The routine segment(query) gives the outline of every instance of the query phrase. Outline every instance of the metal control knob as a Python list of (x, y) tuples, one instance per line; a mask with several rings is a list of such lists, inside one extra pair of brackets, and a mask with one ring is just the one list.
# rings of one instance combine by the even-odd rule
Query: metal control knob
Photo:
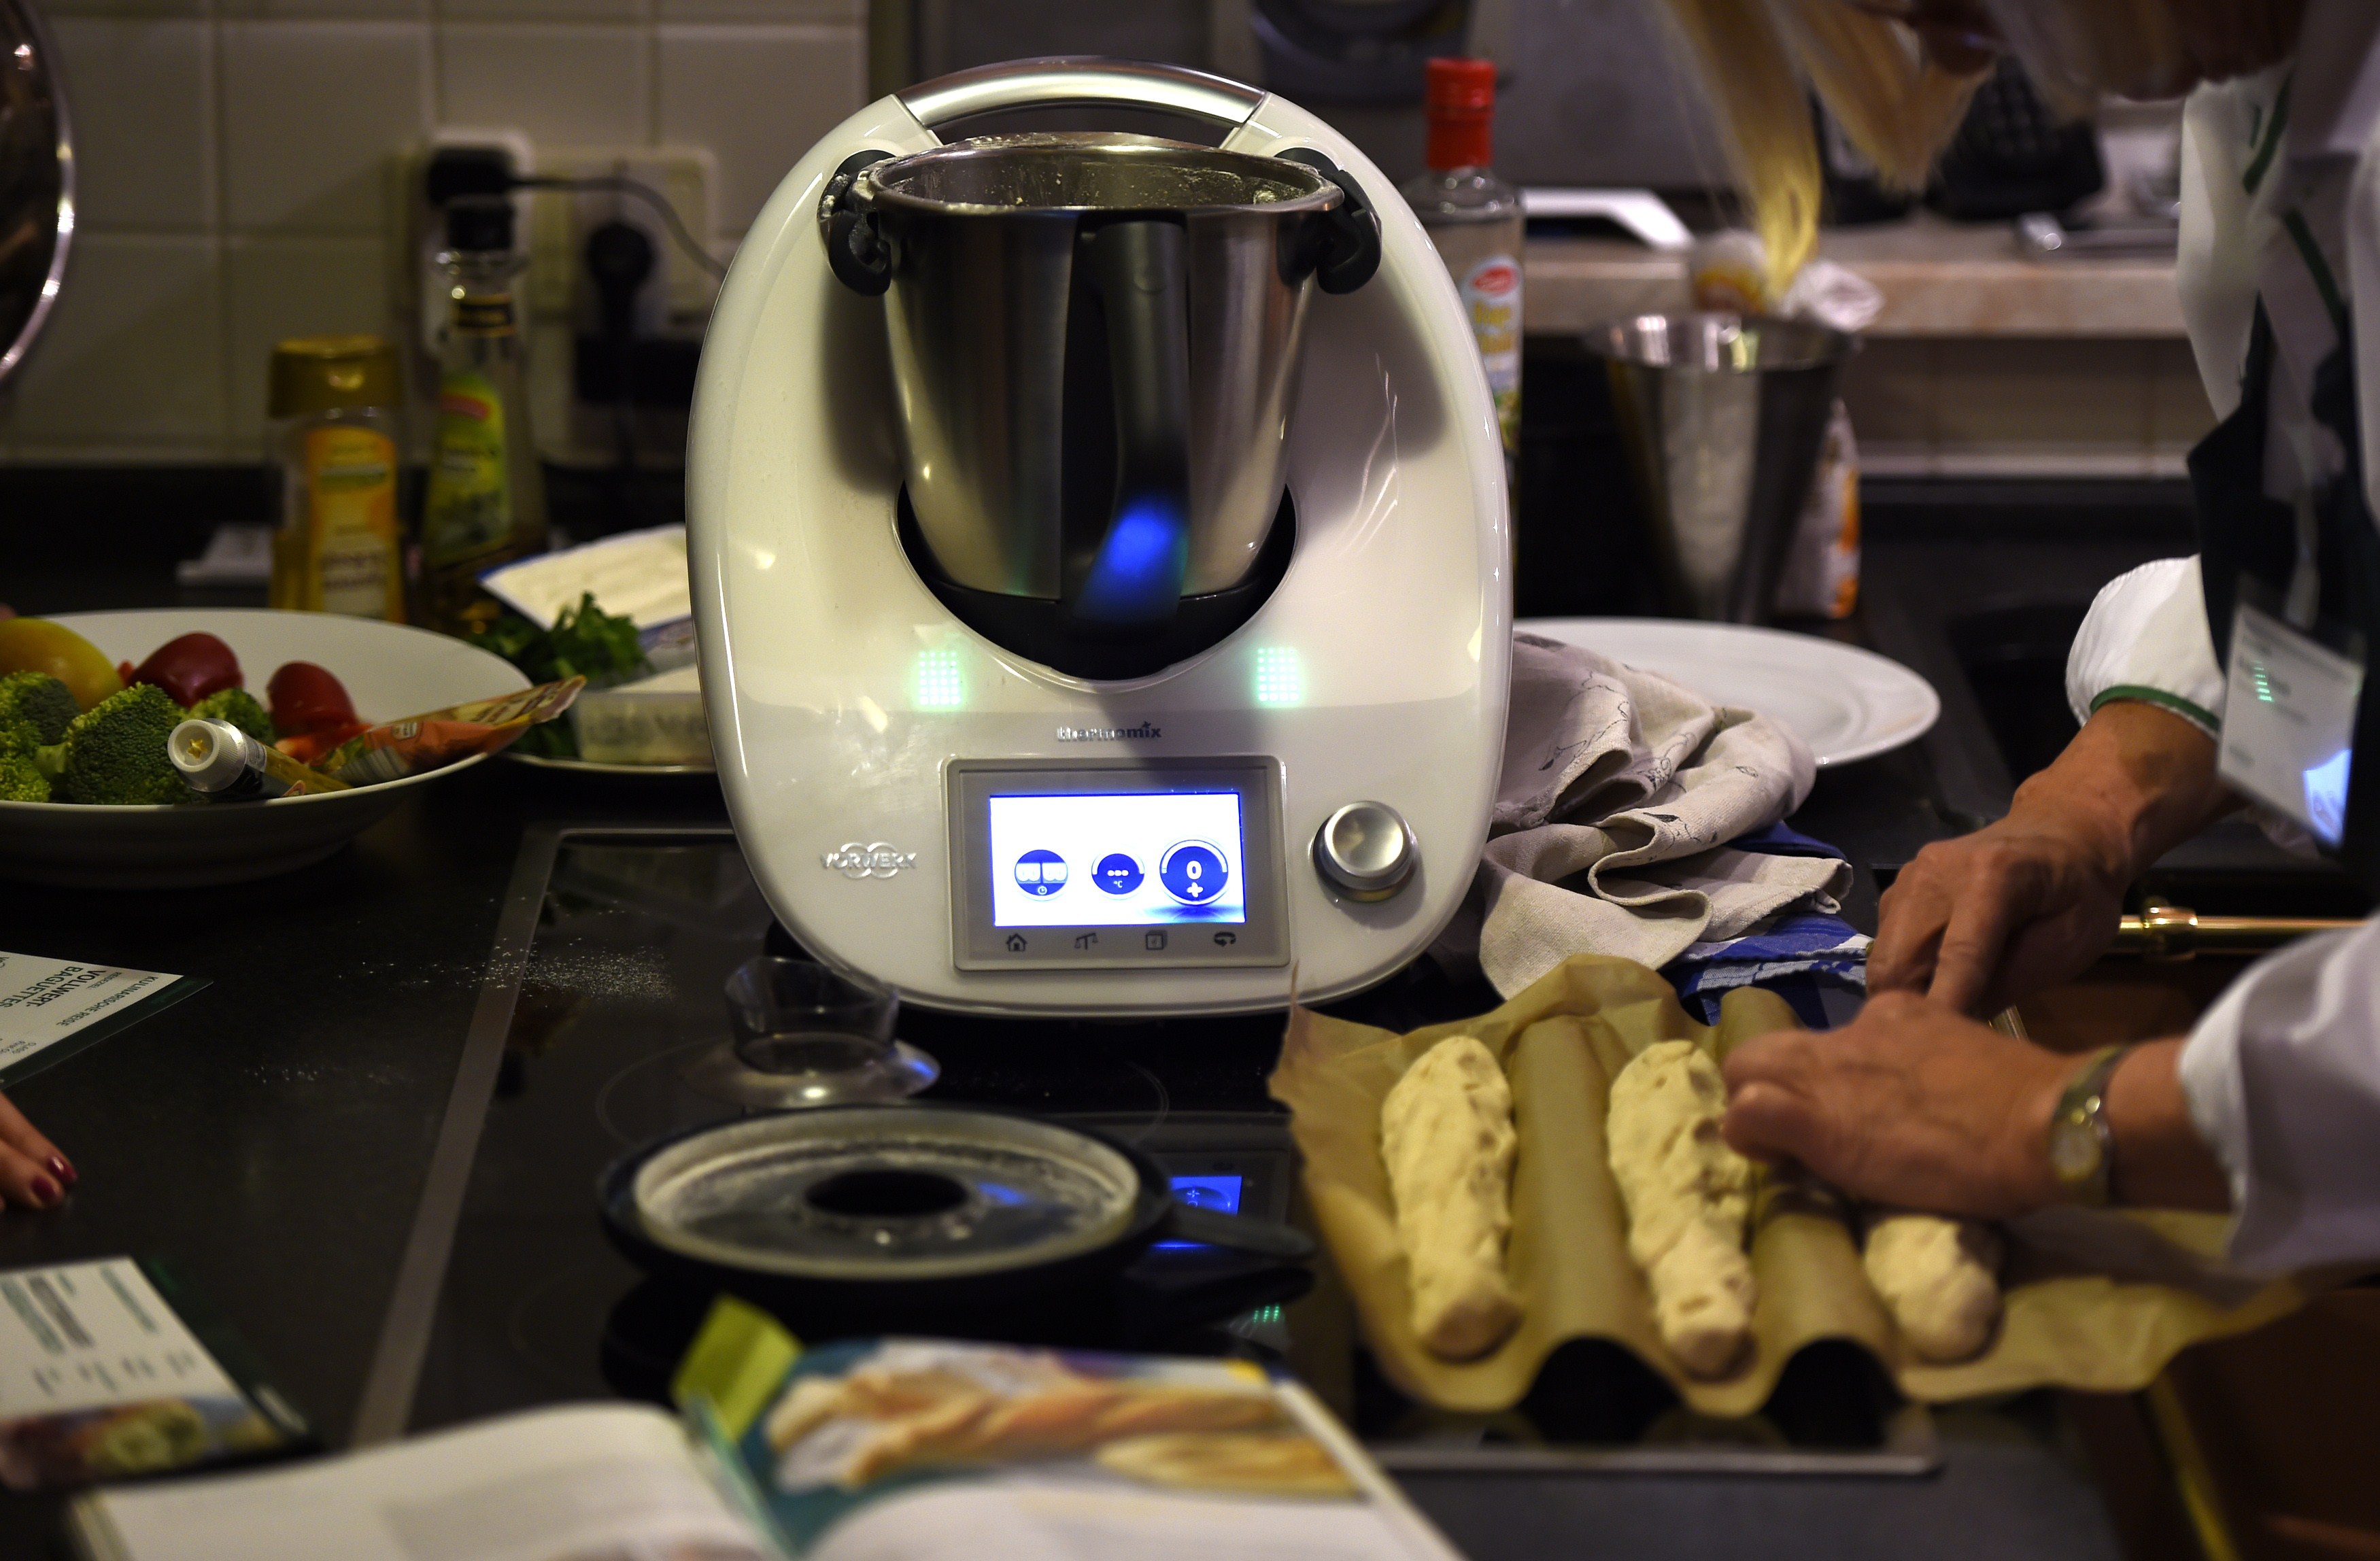
[(1401, 890), (1412, 876), (1418, 860), (1418, 843), (1410, 826), (1395, 809), (1381, 802), (1365, 801), (1342, 805), (1326, 819), (1313, 841), (1313, 858), (1323, 881), (1349, 899), (1366, 902), (1388, 900)]

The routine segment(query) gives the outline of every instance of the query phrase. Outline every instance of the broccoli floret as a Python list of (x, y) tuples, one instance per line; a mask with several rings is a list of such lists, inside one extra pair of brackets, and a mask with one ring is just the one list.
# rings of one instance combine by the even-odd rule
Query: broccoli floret
[(52, 785), (49, 778), (39, 767), (31, 726), (23, 720), (0, 721), (0, 801), (45, 802), (52, 800)]
[(271, 719), (263, 706), (243, 688), (228, 687), (209, 695), (188, 708), (189, 717), (227, 721), (247, 735), (269, 745), (274, 739)]
[(151, 684), (134, 684), (105, 699), (70, 722), (64, 743), (38, 750), (39, 768), (54, 778), (66, 801), (107, 805), (174, 804), (189, 800), (189, 792), (166, 756), (170, 733), (186, 717), (181, 708), (161, 689)]
[(0, 675), (0, 728), (22, 723), (35, 744), (49, 744), (62, 741), (67, 727), (79, 712), (73, 695), (62, 681), (44, 673), (28, 671)]

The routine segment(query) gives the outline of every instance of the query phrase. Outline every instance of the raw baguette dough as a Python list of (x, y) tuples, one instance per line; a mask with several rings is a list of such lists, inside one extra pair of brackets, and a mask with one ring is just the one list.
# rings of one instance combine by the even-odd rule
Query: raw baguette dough
[(1742, 1243), (1749, 1206), (1750, 1166), (1719, 1137), (1726, 1089), (1716, 1064), (1691, 1042), (1672, 1041), (1649, 1047), (1622, 1070), (1610, 1087), (1608, 1134), (1610, 1165), (1629, 1215), (1629, 1251), (1648, 1277), (1658, 1326), (1666, 1346), (1690, 1373), (1706, 1377), (1721, 1374), (1742, 1351), (1749, 1335), (1756, 1289)]
[(1407, 1260), (1414, 1331), (1427, 1348), (1443, 1358), (1465, 1361), (1499, 1345), (1519, 1320), (1522, 1309), (1507, 1280), (1502, 1257), (1511, 1225), (1509, 1185), (1517, 1150), (1511, 1090), (1496, 1057), (1475, 1037), (1459, 1035), (1436, 1044), (1410, 1067), (1384, 1099), (1381, 1114), (1382, 1150), (1395, 1207), (1398, 1234)]
[(1864, 1265), (1871, 1284), (1891, 1312), (1902, 1336), (1920, 1357), (1936, 1361), (1961, 1361), (1977, 1354), (1989, 1340), (2002, 1300), (1996, 1277), (2003, 1255), (1998, 1234), (1980, 1222), (1898, 1210), (1878, 1210), (1868, 1215)]

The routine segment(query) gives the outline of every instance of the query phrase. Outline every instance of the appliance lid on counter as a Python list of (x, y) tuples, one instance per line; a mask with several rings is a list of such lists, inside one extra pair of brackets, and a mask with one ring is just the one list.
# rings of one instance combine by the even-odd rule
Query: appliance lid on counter
[(636, 1166), (626, 1190), (647, 1237), (680, 1255), (742, 1269), (802, 1277), (881, 1281), (951, 1278), (1063, 1260), (1116, 1240), (1132, 1228), (1144, 1180), (1128, 1156), (1090, 1135), (1013, 1114), (913, 1104), (810, 1109), (740, 1119), (666, 1141)]

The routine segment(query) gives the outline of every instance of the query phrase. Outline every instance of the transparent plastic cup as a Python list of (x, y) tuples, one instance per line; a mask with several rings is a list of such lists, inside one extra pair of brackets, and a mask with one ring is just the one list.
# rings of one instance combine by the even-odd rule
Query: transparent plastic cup
[(900, 999), (893, 992), (846, 977), (819, 963), (766, 954), (745, 962), (724, 984), (734, 1035), (729, 1058), (714, 1059), (697, 1085), (752, 1106), (801, 1107), (904, 1098), (930, 1085), (940, 1071), (931, 1058), (894, 1038)]

